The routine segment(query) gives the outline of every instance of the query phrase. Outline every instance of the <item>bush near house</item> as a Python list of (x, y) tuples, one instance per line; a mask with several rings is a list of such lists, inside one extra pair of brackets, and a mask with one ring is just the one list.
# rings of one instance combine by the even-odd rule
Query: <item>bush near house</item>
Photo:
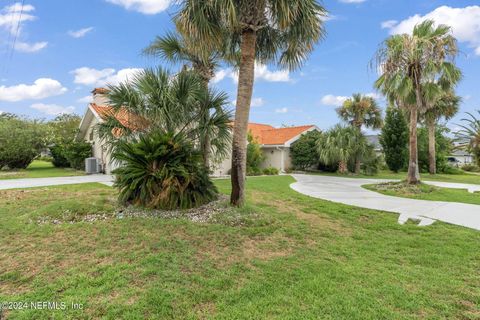
[(462, 166), (461, 169), (468, 172), (480, 172), (480, 167), (477, 166), (473, 164), (466, 164)]
[(300, 170), (306, 170), (313, 167), (317, 167), (319, 163), (319, 158), (318, 153), (316, 147), (317, 142), (321, 137), (321, 133), (315, 130), (302, 135), (290, 148), (290, 155), (294, 168)]
[(203, 164), (201, 154), (192, 144), (185, 135), (159, 131), (142, 134), (139, 138), (134, 138), (130, 141), (123, 140), (119, 141), (113, 154), (114, 159), (121, 161), (124, 165), (113, 172), (116, 176), (115, 186), (119, 189), (119, 199), (121, 203), (141, 206), (154, 209), (185, 209), (200, 206), (210, 202), (217, 198), (217, 190), (208, 176), (208, 170)]
[(260, 145), (252, 135), (250, 132), (248, 135), (247, 157), (246, 172), (247, 175), (262, 175), (261, 165), (265, 159), (265, 157), (261, 149)]
[(279, 174), (279, 170), (277, 168), (273, 167), (268, 167), (263, 170), (263, 174), (266, 175), (277, 175)]
[(13, 169), (26, 169), (30, 164), (40, 153), (46, 147), (47, 141), (47, 132), (44, 123), (37, 121), (19, 117), (11, 114), (2, 114), (0, 117), (0, 169), (4, 168)]
[(90, 143), (84, 142), (72, 142), (64, 147), (63, 154), (66, 159), (71, 167), (78, 170), (85, 170), (85, 159), (91, 157), (92, 153), (92, 147)]
[[(50, 150), (53, 160), (52, 162), (55, 167), (71, 167), (77, 169), (84, 169), (78, 158), (79, 156), (84, 155), (90, 156), (91, 152), (86, 152), (87, 148), (85, 144), (73, 142), (76, 136), (81, 119), (78, 115), (63, 114), (58, 116), (47, 124), (49, 129), (50, 139)], [(68, 158), (72, 158), (73, 164), (69, 161)], [(85, 158), (81, 159), (83, 163)]]

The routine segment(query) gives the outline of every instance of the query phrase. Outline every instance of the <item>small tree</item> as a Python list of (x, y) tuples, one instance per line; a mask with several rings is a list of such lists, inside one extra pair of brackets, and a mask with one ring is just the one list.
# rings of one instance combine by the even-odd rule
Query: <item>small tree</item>
[(260, 145), (249, 131), (248, 137), (247, 156), (247, 175), (260, 175), (262, 172), (260, 168), (265, 158), (261, 149)]
[(0, 115), (0, 169), (7, 167), (10, 169), (22, 169), (27, 168), (30, 164), (40, 153), (46, 147), (47, 137), (47, 132), (44, 123), (14, 116), (10, 114)]
[(342, 174), (348, 173), (348, 163), (357, 159), (363, 160), (370, 155), (370, 151), (368, 143), (364, 135), (355, 128), (350, 126), (346, 127), (341, 125), (337, 125), (326, 133), (318, 140), (317, 147), (320, 158), (322, 162), (328, 165), (338, 164), (338, 172)]
[(380, 136), (380, 140), (385, 156), (385, 161), (388, 167), (391, 171), (396, 172), (406, 167), (408, 159), (408, 125), (403, 111), (396, 107), (392, 106), (387, 108), (385, 122)]
[(71, 145), (74, 144), (74, 138), (77, 133), (81, 119), (78, 115), (63, 114), (58, 116), (47, 124), (49, 131), (49, 148), (51, 152), (53, 160), (52, 162), (55, 167), (68, 167), (72, 164), (68, 161), (66, 153), (68, 148), (74, 148), (76, 147)]
[(292, 165), (296, 168), (303, 170), (305, 170), (313, 166), (318, 165), (319, 159), (317, 150), (316, 145), (322, 134), (315, 130), (302, 135), (290, 148), (290, 156), (292, 161)]

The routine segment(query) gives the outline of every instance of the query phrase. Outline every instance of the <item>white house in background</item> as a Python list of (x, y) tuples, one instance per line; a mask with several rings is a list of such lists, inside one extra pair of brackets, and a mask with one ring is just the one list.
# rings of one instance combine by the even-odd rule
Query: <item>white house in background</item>
[[(122, 110), (116, 113), (113, 112), (113, 108), (107, 105), (107, 100), (105, 97), (106, 89), (102, 88), (97, 88), (92, 91), (93, 97), (93, 101), (88, 106), (80, 125), (76, 140), (88, 142), (92, 144), (92, 156), (98, 159), (105, 173), (110, 174), (117, 164), (112, 162), (111, 155), (104, 141), (100, 139), (95, 129), (97, 124), (101, 123), (108, 116), (114, 115), (124, 126), (134, 129), (130, 123), (138, 123), (138, 121), (128, 121), (136, 116), (134, 116)], [(302, 134), (315, 130), (320, 131), (318, 127), (313, 125), (279, 128), (264, 124), (249, 123), (248, 129), (261, 146), (261, 148), (265, 156), (263, 167), (274, 167), (278, 169), (282, 172), (291, 167), (290, 150), (291, 145), (300, 138)], [(228, 174), (231, 168), (231, 157), (228, 157), (220, 163), (212, 166), (213, 174), (219, 176)]]
[(464, 150), (454, 150), (447, 158), (447, 159), (452, 165), (461, 166), (465, 165), (466, 164), (472, 164), (473, 162), (473, 155), (472, 155), (468, 152)]

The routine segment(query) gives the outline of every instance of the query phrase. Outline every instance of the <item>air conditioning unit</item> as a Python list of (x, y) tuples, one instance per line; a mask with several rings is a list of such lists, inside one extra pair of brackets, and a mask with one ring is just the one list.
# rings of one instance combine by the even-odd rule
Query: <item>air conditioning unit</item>
[(99, 162), (97, 158), (92, 157), (90, 158), (86, 158), (85, 161), (85, 168), (86, 174), (98, 174), (99, 172), (98, 167), (99, 169)]

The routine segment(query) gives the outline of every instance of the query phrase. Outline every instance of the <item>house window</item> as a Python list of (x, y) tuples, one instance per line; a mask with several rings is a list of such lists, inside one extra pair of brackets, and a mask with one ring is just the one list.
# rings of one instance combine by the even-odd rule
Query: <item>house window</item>
[(93, 130), (90, 131), (89, 140), (92, 141), (94, 140), (94, 134)]

